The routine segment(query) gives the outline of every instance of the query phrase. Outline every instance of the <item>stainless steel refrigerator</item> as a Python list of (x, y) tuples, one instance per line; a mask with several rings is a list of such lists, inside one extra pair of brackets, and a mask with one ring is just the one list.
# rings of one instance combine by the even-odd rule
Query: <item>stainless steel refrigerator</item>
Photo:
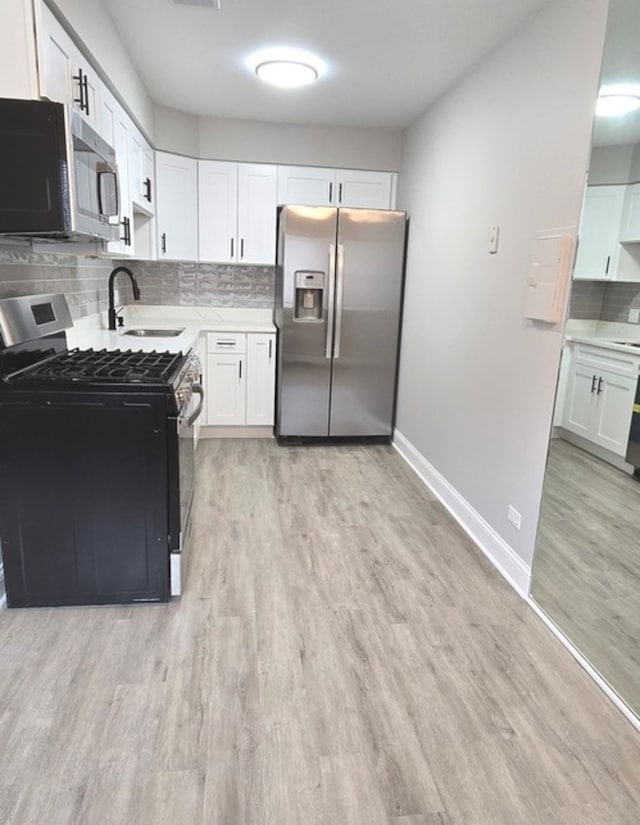
[(287, 206), (280, 210), (278, 226), (275, 321), (278, 328), (278, 352), (276, 426), (277, 439), (347, 438), (370, 437), (389, 439), (393, 428), (407, 219), (405, 212), (323, 207)]

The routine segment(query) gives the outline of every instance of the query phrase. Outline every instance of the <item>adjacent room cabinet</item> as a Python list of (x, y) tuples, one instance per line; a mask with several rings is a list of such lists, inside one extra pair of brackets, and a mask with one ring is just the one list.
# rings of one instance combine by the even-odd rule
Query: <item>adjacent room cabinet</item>
[(198, 180), (197, 163), (195, 159), (163, 152), (156, 152), (156, 180), (157, 198), (156, 211), (157, 255), (158, 259), (193, 261), (197, 260), (198, 254)]
[(278, 204), (296, 204), (312, 206), (343, 206), (378, 209), (395, 208), (395, 189), (396, 177), (394, 173), (376, 171), (328, 169), (319, 167), (278, 166)]
[(569, 349), (570, 364), (567, 375), (565, 395), (561, 425), (564, 429), (581, 437), (591, 443), (621, 457), (625, 457), (635, 396), (640, 357), (611, 350), (574, 343)]
[(203, 160), (198, 163), (199, 260), (203, 261), (273, 265), (275, 261), (276, 221), (276, 167), (270, 165), (221, 162)]
[(275, 333), (207, 333), (206, 383), (207, 387), (207, 409), (206, 424), (217, 426), (272, 426), (274, 421), (275, 347)]
[(574, 271), (574, 279), (612, 279), (617, 270), (619, 251), (619, 237), (625, 197), (625, 186), (611, 185), (613, 186), (588, 186), (585, 196), (579, 232), (579, 244)]

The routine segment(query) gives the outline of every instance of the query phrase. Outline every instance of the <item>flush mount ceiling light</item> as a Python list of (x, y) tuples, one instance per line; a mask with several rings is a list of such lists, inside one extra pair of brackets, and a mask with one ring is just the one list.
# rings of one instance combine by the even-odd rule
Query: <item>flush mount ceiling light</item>
[(256, 75), (262, 80), (270, 84), (283, 88), (295, 88), (311, 84), (318, 78), (318, 70), (309, 63), (294, 60), (280, 59), (261, 61), (255, 68)]
[(599, 96), (596, 108), (596, 113), (598, 116), (609, 117), (621, 116), (632, 112), (640, 108), (640, 96), (636, 94), (626, 93), (604, 93)]

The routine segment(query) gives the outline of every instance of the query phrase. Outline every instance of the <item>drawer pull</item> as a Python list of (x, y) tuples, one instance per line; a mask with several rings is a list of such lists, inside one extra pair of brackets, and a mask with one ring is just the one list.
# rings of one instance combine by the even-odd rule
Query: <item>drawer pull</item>
[(596, 386), (597, 376), (594, 374), (592, 377), (591, 391), (590, 389), (591, 394), (593, 394), (595, 390)]
[(597, 389), (596, 393), (598, 396), (602, 393), (603, 378), (599, 376)]

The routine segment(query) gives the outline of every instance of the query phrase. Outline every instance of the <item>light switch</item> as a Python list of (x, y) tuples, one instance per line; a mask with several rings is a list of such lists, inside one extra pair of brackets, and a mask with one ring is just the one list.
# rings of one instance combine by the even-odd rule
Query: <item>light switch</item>
[(496, 225), (491, 228), (489, 251), (490, 254), (497, 254), (499, 245), (500, 226)]

